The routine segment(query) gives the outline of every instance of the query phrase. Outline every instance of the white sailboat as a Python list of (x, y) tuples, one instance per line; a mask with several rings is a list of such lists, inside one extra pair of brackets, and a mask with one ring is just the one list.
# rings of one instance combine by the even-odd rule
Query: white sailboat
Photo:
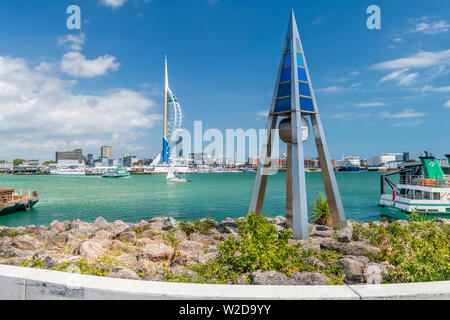
[(173, 172), (173, 164), (171, 164), (169, 168), (168, 175), (167, 173), (166, 180), (169, 182), (187, 182), (186, 178), (182, 177), (175, 176)]

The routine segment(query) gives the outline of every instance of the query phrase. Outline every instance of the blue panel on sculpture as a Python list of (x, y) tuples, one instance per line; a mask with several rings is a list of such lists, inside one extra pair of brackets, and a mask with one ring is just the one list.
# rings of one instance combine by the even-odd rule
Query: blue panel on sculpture
[(309, 89), (309, 85), (307, 83), (303, 83), (299, 82), (299, 91), (300, 95), (307, 96), (311, 96), (310, 90)]
[(277, 97), (291, 96), (291, 83), (287, 83), (285, 84), (280, 84), (279, 87)]
[(307, 81), (307, 77), (306, 74), (305, 69), (301, 68), (298, 68), (298, 80), (301, 81)]
[(279, 112), (291, 110), (291, 98), (287, 98), (285, 99), (281, 99), (276, 101), (275, 110), (275, 112)]
[(291, 56), (290, 54), (286, 54), (284, 58), (283, 67), (284, 68), (290, 67), (291, 65)]
[(291, 69), (283, 69), (282, 72), (280, 82), (284, 82), (292, 80), (291, 79)]
[(301, 54), (297, 54), (297, 65), (301, 67), (304, 67), (303, 59)]
[(300, 109), (303, 111), (309, 111), (314, 112), (314, 108), (312, 100), (313, 99), (300, 97)]
[(290, 52), (291, 50), (291, 40), (289, 39), (287, 44), (285, 52)]

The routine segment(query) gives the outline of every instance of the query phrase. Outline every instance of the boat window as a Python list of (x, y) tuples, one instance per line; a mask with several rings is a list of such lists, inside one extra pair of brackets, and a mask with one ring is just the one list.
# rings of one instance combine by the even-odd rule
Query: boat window
[(424, 192), (424, 199), (427, 200), (432, 200), (431, 197), (431, 193), (429, 192)]
[(433, 193), (433, 200), (441, 200), (441, 196), (439, 192), (435, 193), (437, 192)]
[(422, 195), (422, 191), (418, 190), (414, 190), (414, 199), (421, 200), (423, 198)]

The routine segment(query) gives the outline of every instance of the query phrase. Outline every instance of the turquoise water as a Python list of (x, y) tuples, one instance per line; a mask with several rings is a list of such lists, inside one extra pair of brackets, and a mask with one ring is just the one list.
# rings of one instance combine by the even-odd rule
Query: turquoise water
[[(22, 212), (0, 217), (0, 225), (12, 226), (35, 225), (47, 225), (55, 219), (61, 221), (75, 219), (91, 222), (100, 215), (110, 222), (118, 219), (128, 222), (136, 222), (158, 216), (170, 216), (180, 219), (192, 220), (209, 217), (219, 220), (229, 217), (235, 218), (245, 216), (250, 200), (255, 174), (249, 173), (217, 173), (188, 175), (189, 183), (168, 183), (163, 175), (147, 176), (134, 176), (124, 179), (107, 179), (96, 176), (0, 176), (0, 188), (9, 188), (37, 190), (40, 196), (40, 202), (28, 213)], [(361, 221), (380, 220), (380, 211), (378, 207), (380, 182), (380, 173), (368, 172), (337, 172), (336, 174), (347, 218)], [(269, 177), (264, 209), (264, 213), (270, 216), (284, 215), (285, 199), (285, 172)], [(306, 173), (309, 204), (323, 189), (321, 173)]]

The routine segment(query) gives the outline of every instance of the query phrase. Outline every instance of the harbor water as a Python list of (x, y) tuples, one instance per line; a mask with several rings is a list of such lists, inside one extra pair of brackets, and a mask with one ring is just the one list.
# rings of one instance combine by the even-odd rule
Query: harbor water
[[(246, 215), (255, 176), (255, 173), (214, 173), (189, 175), (187, 177), (190, 182), (183, 183), (167, 182), (164, 175), (132, 176), (128, 178), (108, 179), (97, 176), (24, 176), (0, 175), (0, 188), (12, 188), (39, 191), (40, 201), (30, 212), (22, 212), (0, 217), (0, 225), (8, 226), (47, 225), (54, 220), (62, 221), (76, 219), (91, 222), (100, 216), (111, 222), (118, 219), (128, 222), (136, 222), (158, 216), (169, 216), (178, 219), (193, 220), (209, 217), (219, 221), (228, 217), (237, 218)], [(336, 174), (347, 219), (353, 219), (357, 221), (371, 221), (380, 219), (380, 209), (377, 205), (380, 197), (380, 172), (337, 172)], [(286, 174), (282, 172), (269, 177), (264, 208), (264, 214), (271, 216), (285, 215), (285, 204)], [(308, 192), (308, 204), (310, 208), (315, 197), (324, 190), (321, 173), (306, 173)]]

